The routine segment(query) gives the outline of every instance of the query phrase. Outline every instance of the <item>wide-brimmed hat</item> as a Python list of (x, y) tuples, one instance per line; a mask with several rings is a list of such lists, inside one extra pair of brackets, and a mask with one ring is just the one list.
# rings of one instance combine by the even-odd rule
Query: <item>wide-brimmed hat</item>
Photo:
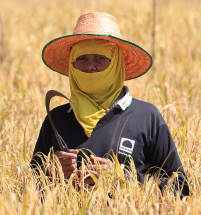
[(152, 64), (152, 58), (150, 54), (139, 46), (129, 41), (125, 40), (121, 38), (120, 30), (116, 20), (113, 16), (105, 13), (99, 12), (89, 12), (91, 13), (84, 14), (80, 16), (75, 27), (72, 35), (68, 35), (57, 38), (52, 40), (44, 46), (42, 53), (42, 58), (45, 64), (51, 69), (64, 75), (68, 76), (69, 64), (69, 59), (71, 47), (76, 43), (83, 40), (90, 39), (102, 39), (107, 40), (118, 45), (122, 50), (124, 55), (125, 61), (125, 80), (136, 78), (146, 73), (150, 68)]

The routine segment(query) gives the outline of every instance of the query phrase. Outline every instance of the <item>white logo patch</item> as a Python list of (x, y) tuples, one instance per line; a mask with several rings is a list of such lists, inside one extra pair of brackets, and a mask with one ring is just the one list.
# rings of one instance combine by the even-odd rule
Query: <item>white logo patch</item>
[[(132, 154), (134, 148), (135, 142), (136, 141), (127, 138), (123, 138), (122, 136), (119, 148), (120, 151), (128, 152), (126, 153)], [(119, 154), (125, 154), (120, 152), (119, 152)]]

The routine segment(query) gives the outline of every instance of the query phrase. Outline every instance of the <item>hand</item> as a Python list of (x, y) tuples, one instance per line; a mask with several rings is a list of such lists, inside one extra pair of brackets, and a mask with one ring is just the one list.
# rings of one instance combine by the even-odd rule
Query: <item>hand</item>
[[(94, 162), (94, 164), (88, 165), (86, 167), (87, 171), (85, 172), (88, 174), (92, 174), (98, 178), (100, 175), (101, 171), (105, 171), (111, 169), (113, 166), (113, 164), (111, 160), (99, 157), (96, 157), (92, 155), (90, 155), (90, 160)], [(92, 178), (90, 177), (88, 177), (84, 180), (85, 184), (94, 184), (94, 182)], [(82, 167), (80, 167), (78, 171), (77, 169), (77, 174), (80, 175), (81, 173), (81, 171)]]
[(76, 149), (69, 149), (68, 152), (60, 151), (55, 152), (55, 154), (58, 158), (61, 164), (64, 175), (64, 177), (67, 177), (71, 175), (76, 169), (77, 165), (76, 166), (76, 161), (77, 155), (79, 151)]

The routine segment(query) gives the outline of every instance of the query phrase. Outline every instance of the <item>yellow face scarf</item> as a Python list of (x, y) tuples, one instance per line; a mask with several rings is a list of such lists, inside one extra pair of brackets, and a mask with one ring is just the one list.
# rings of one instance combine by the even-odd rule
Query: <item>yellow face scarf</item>
[[(105, 40), (85, 40), (74, 44), (71, 50), (70, 56), (69, 73), (69, 77), (71, 93), (71, 100), (75, 102), (75, 104), (71, 103), (75, 116), (77, 120), (83, 128), (87, 136), (90, 137), (93, 130), (96, 125), (101, 118), (105, 115), (117, 98), (120, 93), (122, 89), (125, 76), (124, 56), (120, 48), (115, 44)], [(93, 73), (86, 73), (74, 68), (72, 64), (76, 59), (78, 57), (87, 54), (94, 54), (103, 55), (110, 59), (111, 59), (111, 63), (104, 71)]]

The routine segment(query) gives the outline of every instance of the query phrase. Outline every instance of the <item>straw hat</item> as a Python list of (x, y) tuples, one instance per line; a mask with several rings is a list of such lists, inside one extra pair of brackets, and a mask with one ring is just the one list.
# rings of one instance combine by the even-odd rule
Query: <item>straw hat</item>
[(117, 44), (122, 50), (124, 55), (125, 61), (125, 73), (126, 80), (136, 78), (146, 73), (150, 68), (152, 64), (152, 58), (150, 54), (143, 49), (137, 45), (121, 38), (120, 30), (117, 23), (116, 19), (112, 16), (108, 14), (99, 12), (89, 12), (91, 13), (84, 14), (80, 16), (75, 27), (72, 35), (63, 36), (55, 39), (46, 44), (43, 49), (42, 54), (42, 58), (45, 64), (51, 69), (64, 75), (68, 75), (69, 62), (70, 50), (73, 44), (83, 40), (90, 39), (102, 39), (110, 41)]

